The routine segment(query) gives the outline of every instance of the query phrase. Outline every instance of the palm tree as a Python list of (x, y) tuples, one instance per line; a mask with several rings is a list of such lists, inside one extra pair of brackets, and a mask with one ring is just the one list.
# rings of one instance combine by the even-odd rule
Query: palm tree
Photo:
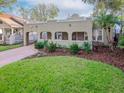
[(100, 28), (105, 30), (106, 34), (106, 37), (109, 44), (111, 41), (110, 37), (110, 33), (111, 27), (115, 26), (114, 25), (118, 20), (119, 19), (111, 14), (107, 14), (104, 12), (103, 11), (100, 15), (95, 17), (94, 20), (95, 22)]

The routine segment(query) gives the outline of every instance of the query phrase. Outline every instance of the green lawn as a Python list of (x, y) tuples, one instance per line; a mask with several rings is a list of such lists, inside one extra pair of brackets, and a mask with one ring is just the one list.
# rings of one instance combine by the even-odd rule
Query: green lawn
[(0, 68), (0, 93), (124, 93), (124, 73), (120, 70), (109, 65), (98, 62), (82, 59), (74, 57), (43, 57), (41, 58), (29, 59), (23, 60), (19, 62), (8, 65), (2, 68)]
[(0, 45), (0, 52), (3, 51), (11, 49), (17, 48), (21, 46), (20, 44), (17, 44), (13, 45)]

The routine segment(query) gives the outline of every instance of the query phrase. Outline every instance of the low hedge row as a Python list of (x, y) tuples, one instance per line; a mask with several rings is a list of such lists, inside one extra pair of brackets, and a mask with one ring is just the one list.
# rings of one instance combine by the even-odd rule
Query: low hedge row
[[(35, 42), (35, 47), (36, 49), (40, 49), (47, 48), (48, 51), (51, 52), (55, 52), (58, 47), (59, 49), (59, 45), (57, 48), (57, 44), (52, 42), (48, 43), (48, 41), (41, 41), (36, 43)], [(71, 45), (70, 45), (69, 49), (72, 54), (77, 54), (82, 48), (85, 52), (90, 53), (91, 51), (91, 44), (87, 43), (89, 42), (84, 42), (84, 43), (80, 48), (79, 45), (75, 43)]]

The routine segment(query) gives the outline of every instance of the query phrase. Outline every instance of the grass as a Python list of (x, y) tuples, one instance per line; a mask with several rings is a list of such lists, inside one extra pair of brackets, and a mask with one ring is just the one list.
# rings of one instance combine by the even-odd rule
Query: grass
[(11, 49), (17, 48), (21, 46), (20, 44), (17, 44), (13, 45), (0, 45), (0, 52), (3, 51)]
[(120, 70), (116, 68), (109, 65), (98, 62), (82, 59), (74, 57), (65, 57), (59, 56), (61, 57), (46, 57), (31, 59), (22, 60), (22, 61), (8, 65), (2, 68), (0, 68), (0, 93), (124, 93), (124, 73)]

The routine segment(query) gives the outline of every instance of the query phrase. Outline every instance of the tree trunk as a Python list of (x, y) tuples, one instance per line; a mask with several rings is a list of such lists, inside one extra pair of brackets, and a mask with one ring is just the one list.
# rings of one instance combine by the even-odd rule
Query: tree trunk
[(107, 42), (110, 43), (108, 33), (107, 28), (104, 28), (106, 33)]
[(106, 27), (108, 28), (105, 28), (106, 36), (108, 44), (108, 45), (112, 52), (114, 50), (113, 43), (110, 38), (110, 31), (111, 31), (110, 27)]

